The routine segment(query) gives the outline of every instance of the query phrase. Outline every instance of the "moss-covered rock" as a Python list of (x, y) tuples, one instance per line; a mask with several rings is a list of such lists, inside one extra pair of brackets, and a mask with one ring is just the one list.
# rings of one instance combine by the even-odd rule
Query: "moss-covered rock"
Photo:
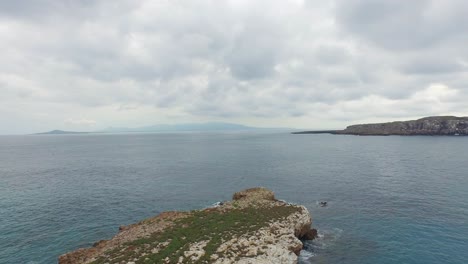
[(298, 238), (310, 235), (311, 218), (309, 213), (305, 207), (291, 204), (276, 200), (272, 191), (264, 188), (252, 188), (233, 194), (233, 200), (216, 207), (188, 212), (167, 212), (160, 215), (126, 227), (121, 227), (119, 233), (110, 240), (97, 242), (93, 247), (72, 252), (59, 257), (59, 264), (84, 263), (93, 263), (97, 264), (112, 263), (239, 263), (296, 263), (298, 254), (302, 248), (302, 243)]

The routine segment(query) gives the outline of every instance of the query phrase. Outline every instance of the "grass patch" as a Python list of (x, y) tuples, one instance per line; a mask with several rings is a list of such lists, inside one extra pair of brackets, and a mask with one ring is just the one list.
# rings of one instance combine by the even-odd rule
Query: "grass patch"
[[(156, 233), (146, 238), (142, 238), (125, 244), (106, 253), (105, 256), (99, 258), (92, 264), (118, 263), (130, 261), (134, 261), (139, 264), (160, 263), (164, 263), (164, 259), (168, 258), (171, 263), (176, 263), (183, 254), (189, 249), (191, 244), (202, 241), (209, 241), (204, 248), (205, 254), (195, 263), (211, 263), (210, 258), (212, 254), (216, 253), (217, 248), (224, 242), (241, 235), (255, 231), (268, 225), (270, 221), (274, 221), (301, 210), (297, 207), (284, 205), (286, 206), (278, 206), (261, 208), (249, 207), (241, 209), (233, 209), (226, 212), (222, 212), (217, 210), (211, 211), (206, 210), (193, 212), (189, 217), (181, 219), (175, 221), (175, 225), (161, 233)], [(156, 254), (150, 251), (154, 248), (161, 248)], [(191, 263), (190, 260), (184, 257), (184, 263)], [(163, 242), (169, 243), (164, 247)]]

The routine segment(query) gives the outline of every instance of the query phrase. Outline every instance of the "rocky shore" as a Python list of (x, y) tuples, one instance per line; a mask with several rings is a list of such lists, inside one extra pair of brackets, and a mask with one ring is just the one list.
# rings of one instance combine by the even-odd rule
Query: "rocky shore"
[(301, 240), (315, 239), (316, 230), (311, 228), (311, 217), (308, 211), (304, 206), (291, 204), (276, 199), (272, 191), (264, 188), (252, 188), (234, 194), (232, 201), (225, 202), (216, 207), (186, 212), (166, 212), (152, 218), (144, 220), (138, 223), (119, 228), (119, 233), (110, 240), (103, 240), (96, 243), (90, 248), (84, 248), (59, 256), (59, 264), (92, 263), (96, 264), (113, 263), (124, 263), (128, 264), (145, 263), (216, 263), (220, 264), (235, 263), (297, 263), (298, 257), (303, 245)]
[(312, 131), (294, 132), (294, 134), (313, 134), (328, 133), (333, 134), (356, 135), (400, 135), (404, 136), (411, 135), (453, 135), (451, 136), (460, 135), (468, 135), (468, 117), (442, 116), (436, 116), (432, 117), (427, 117), (416, 120), (404, 121), (399, 121), (384, 123), (366, 124), (352, 125), (343, 130), (317, 131)]

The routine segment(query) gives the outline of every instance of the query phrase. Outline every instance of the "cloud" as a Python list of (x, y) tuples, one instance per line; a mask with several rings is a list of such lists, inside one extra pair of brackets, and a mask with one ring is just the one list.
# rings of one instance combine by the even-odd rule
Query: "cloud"
[(416, 58), (413, 60), (409, 60), (405, 61), (401, 67), (402, 72), (408, 74), (445, 74), (461, 72), (468, 72), (468, 67), (464, 66), (462, 62), (457, 60), (456, 58), (448, 58), (444, 57), (440, 58), (432, 58), (429, 56), (425, 56), (421, 58)]
[(74, 118), (69, 118), (64, 121), (64, 122), (69, 125), (84, 126), (92, 126), (96, 125), (97, 122), (94, 120), (83, 118), (76, 119)]
[(449, 43), (454, 40), (466, 39), (466, 34), (468, 31), (467, 23), (468, 19), (464, 10), (468, 9), (468, 2), (461, 0), (449, 0), (445, 1), (433, 0), (416, 0), (412, 1), (398, 0), (393, 1), (379, 0), (338, 0), (337, 6), (336, 18), (340, 25), (346, 30), (387, 49), (407, 50), (428, 48)]
[[(369, 95), (359, 99), (338, 103), (336, 108), (355, 116), (358, 118), (371, 118), (380, 117), (384, 118), (393, 117), (418, 116), (449, 114), (455, 111), (462, 103), (459, 97), (459, 91), (442, 84), (431, 84), (423, 90), (417, 91), (408, 97), (403, 99), (391, 99), (377, 95)], [(368, 109), (373, 109), (373, 112), (369, 112)]]
[[(157, 123), (203, 121), (231, 121), (252, 125), (327, 128), (341, 127), (364, 119), (401, 118), (453, 112), (467, 114), (460, 105), (460, 98), (466, 99), (468, 91), (468, 50), (464, 47), (468, 41), (467, 3), (461, 0), (443, 0), (387, 1), (382, 0), (290, 1), (221, 1), (210, 0), (188, 1), (58, 1), (38, 0), (34, 1), (1, 1), (0, 6), (0, 122), (0, 133), (32, 132), (52, 129), (61, 125), (93, 125), (97, 128), (112, 126), (137, 126)], [(439, 103), (424, 101), (443, 90), (427, 90), (437, 84), (456, 92), (458, 96), (446, 97)]]

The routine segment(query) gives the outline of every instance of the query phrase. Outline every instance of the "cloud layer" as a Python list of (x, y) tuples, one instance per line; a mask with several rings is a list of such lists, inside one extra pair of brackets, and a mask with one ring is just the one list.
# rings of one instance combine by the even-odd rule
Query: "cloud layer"
[(0, 1), (0, 123), (0, 133), (26, 133), (56, 128), (82, 130), (112, 126), (139, 126), (160, 123), (215, 121), (237, 122), (260, 126), (286, 126), (304, 128), (339, 128), (355, 122), (380, 121), (444, 114), (468, 115), (464, 103), (468, 96), (468, 15), (468, 4), (462, 0), (443, 0), (388, 1), (384, 0), (288, 1), (178, 1), (60, 1), (36, 0), (31, 1)]

